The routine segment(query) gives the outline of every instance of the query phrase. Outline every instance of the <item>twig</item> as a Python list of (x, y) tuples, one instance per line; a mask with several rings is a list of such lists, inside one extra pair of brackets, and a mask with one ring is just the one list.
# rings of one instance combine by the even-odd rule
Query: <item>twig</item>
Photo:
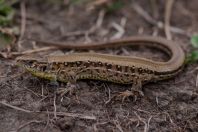
[(12, 58), (13, 56), (17, 57), (16, 56), (22, 55), (35, 53), (43, 51), (54, 50), (54, 49), (58, 49), (61, 47), (55, 46), (48, 46), (50, 47), (36, 48), (38, 49), (29, 50), (21, 52), (8, 52), (10, 53), (4, 52), (0, 52), (0, 55), (4, 57), (5, 58)]
[(17, 43), (18, 49), (19, 50), (20, 50), (22, 46), (21, 45), (21, 41), (24, 35), (26, 27), (26, 10), (25, 3), (23, 0), (20, 4), (21, 12), (21, 26), (20, 35)]
[(150, 123), (150, 122), (152, 118), (152, 116), (150, 116), (149, 120), (148, 118), (147, 127), (147, 132), (149, 131)]
[(26, 110), (22, 108), (17, 107), (9, 104), (4, 101), (1, 101), (0, 104), (4, 105), (10, 108), (20, 111), (27, 113), (32, 113), (32, 111)]
[(144, 113), (148, 114), (152, 114), (148, 111), (147, 111), (137, 108), (139, 109), (135, 109), (134, 107), (134, 110)]
[(98, 17), (96, 21), (96, 24), (91, 27), (87, 30), (82, 30), (84, 31), (80, 30), (80, 31), (69, 32), (61, 36), (54, 39), (54, 40), (58, 40), (63, 38), (66, 37), (77, 36), (86, 35), (84, 36), (88, 38), (89, 35), (94, 33), (97, 29), (101, 28), (104, 18), (105, 14), (106, 14), (105, 10), (101, 10), (99, 13)]
[(124, 132), (120, 124), (117, 120), (114, 120), (113, 122), (120, 132)]
[(20, 126), (19, 127), (16, 131), (17, 132), (21, 130), (23, 128), (30, 124), (35, 123), (42, 123), (44, 121), (33, 120), (31, 121), (30, 121), (26, 123), (25, 123)]
[(106, 10), (101, 10), (99, 13), (98, 18), (95, 25), (90, 28), (89, 30), (85, 32), (85, 37), (88, 38), (89, 38), (89, 36), (90, 34), (95, 32), (97, 30), (101, 28), (104, 18), (106, 12), (104, 11)]
[(112, 23), (112, 27), (116, 29), (118, 32), (110, 38), (113, 39), (117, 39), (121, 38), (124, 34), (125, 32), (124, 28), (126, 24), (126, 18), (122, 18), (121, 21), (121, 22), (122, 23), (118, 24), (114, 22)]
[(145, 132), (147, 132), (148, 129), (147, 124), (135, 111), (134, 113), (140, 121), (144, 123), (145, 124), (144, 131)]
[(117, 39), (122, 37), (124, 33), (124, 29), (118, 24), (114, 22), (113, 21), (112, 26), (113, 28), (117, 30), (117, 33), (112, 36), (111, 39), (114, 40), (112, 39)]
[(22, 52), (11, 52), (12, 55), (19, 55), (30, 54), (38, 52), (51, 50), (55, 49), (59, 49), (60, 48), (53, 46), (49, 46), (51, 47), (45, 47), (31, 50), (29, 50)]
[(170, 122), (173, 124), (174, 124), (174, 123), (170, 115), (168, 114), (170, 113), (164, 112), (168, 117)]
[[(45, 128), (44, 127), (43, 132), (46, 132), (46, 130), (49, 124), (50, 120), (50, 116), (51, 115), (47, 114), (47, 122)], [(48, 108), (47, 111), (48, 113)]]
[[(95, 116), (87, 116), (88, 115), (78, 114), (78, 113), (67, 113), (67, 112), (58, 112), (56, 113), (57, 114), (57, 116), (69, 116), (69, 117), (73, 117), (73, 118), (87, 119), (87, 120), (96, 120), (96, 117)], [(49, 114), (54, 114), (54, 112), (48, 112)], [(42, 112), (39, 112), (39, 113), (45, 113), (45, 112), (42, 111)], [(38, 113), (38, 112), (37, 112)], [(46, 113), (47, 113), (47, 112)]]
[(85, 34), (87, 31), (88, 30), (83, 30), (81, 31), (80, 29), (79, 31), (67, 32), (68, 33), (61, 35), (63, 36), (57, 37), (53, 40), (57, 40), (67, 37), (76, 36), (80, 36)]
[(56, 100), (56, 93), (54, 96), (53, 106), (54, 104), (54, 118), (57, 119), (57, 114), (55, 113), (57, 113)]
[(157, 95), (155, 101), (156, 99), (156, 103), (158, 107), (159, 105), (159, 100)]
[[(10, 108), (20, 111), (27, 113), (33, 113), (44, 114), (48, 114), (52, 115), (55, 113), (52, 111), (32, 111), (17, 107), (18, 106), (15, 106), (8, 104), (4, 101), (0, 101), (0, 105), (1, 104)], [(91, 120), (96, 120), (96, 117), (95, 116), (91, 116), (75, 113), (61, 112), (57, 112), (56, 115), (59, 116), (66, 116), (76, 118)]]
[(173, 7), (174, 0), (168, 0), (166, 1), (165, 10), (165, 15), (164, 19), (165, 17), (164, 23), (165, 33), (168, 40), (171, 40), (172, 38), (172, 36), (170, 30), (170, 20), (172, 9), (172, 5)]
[(198, 85), (198, 75), (197, 73), (196, 81), (196, 85), (195, 85), (197, 89)]
[(108, 104), (111, 100), (111, 93), (110, 88), (106, 85), (105, 85), (108, 89), (108, 100), (104, 102), (106, 103), (104, 104)]
[(98, 18), (96, 22), (96, 27), (99, 28), (101, 27), (103, 22), (106, 11), (105, 10), (101, 10), (99, 13)]
[(142, 9), (144, 8), (140, 7), (137, 3), (132, 3), (132, 6), (134, 10), (148, 22), (151, 24), (156, 26), (157, 25), (158, 25), (156, 20), (155, 20), (144, 10)]

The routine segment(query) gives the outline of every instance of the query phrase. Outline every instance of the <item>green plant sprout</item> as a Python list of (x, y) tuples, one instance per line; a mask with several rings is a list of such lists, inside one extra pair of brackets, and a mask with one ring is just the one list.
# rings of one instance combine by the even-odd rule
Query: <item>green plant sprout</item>
[(5, 0), (0, 0), (0, 26), (8, 26), (10, 23), (11, 25), (11, 23), (13, 19), (14, 13), (14, 9), (10, 6), (6, 4)]

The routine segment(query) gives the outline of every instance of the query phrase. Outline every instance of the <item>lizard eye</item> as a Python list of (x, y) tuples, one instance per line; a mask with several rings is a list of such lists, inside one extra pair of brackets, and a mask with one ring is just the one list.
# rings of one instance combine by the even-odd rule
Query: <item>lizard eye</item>
[(33, 63), (33, 61), (31, 60), (27, 63), (30, 65), (34, 64)]
[(31, 60), (30, 60), (27, 65), (31, 67), (35, 67), (35, 61)]

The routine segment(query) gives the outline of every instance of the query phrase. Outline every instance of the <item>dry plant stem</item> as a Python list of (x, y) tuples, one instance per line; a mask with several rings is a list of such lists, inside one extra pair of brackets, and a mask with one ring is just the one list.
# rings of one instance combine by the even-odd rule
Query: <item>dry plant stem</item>
[(18, 55), (22, 55), (35, 53), (45, 51), (51, 50), (58, 49), (58, 47), (50, 46), (49, 47), (45, 47), (31, 50), (29, 50), (22, 52), (13, 52), (10, 54), (17, 56)]
[(21, 45), (21, 41), (24, 35), (26, 27), (26, 10), (25, 3), (23, 0), (20, 4), (21, 10), (21, 27), (20, 34), (17, 44), (19, 52), (20, 51), (22, 46)]
[(196, 85), (195, 85), (197, 89), (198, 85), (198, 75), (197, 73), (196, 80)]
[[(8, 107), (22, 112), (29, 113), (36, 113), (41, 114), (45, 114), (49, 115), (47, 114), (54, 115), (54, 112), (48, 111), (32, 111), (17, 107), (18, 106), (14, 106), (9, 104), (4, 101), (1, 101), (0, 104), (1, 104)], [(89, 116), (81, 114), (74, 113), (62, 112), (56, 112), (56, 115), (59, 116), (66, 116), (76, 118), (91, 120), (96, 120), (96, 117), (94, 116)]]
[(122, 23), (118, 24), (115, 22), (112, 23), (112, 27), (115, 28), (118, 32), (114, 34), (111, 38), (111, 40), (116, 39), (122, 38), (123, 34), (124, 36), (125, 30), (124, 28), (126, 24), (126, 18), (122, 18), (121, 21), (121, 22)]
[(17, 107), (9, 104), (4, 101), (1, 101), (0, 104), (1, 104), (10, 108), (20, 111), (27, 113), (32, 113), (32, 111), (26, 110), (22, 108)]
[(171, 40), (172, 38), (172, 36), (170, 30), (170, 19), (172, 11), (172, 7), (174, 2), (174, 0), (168, 0), (166, 1), (165, 10), (165, 18), (164, 16), (165, 20), (164, 19), (165, 22), (164, 23), (165, 33), (168, 40)]
[(106, 103), (104, 104), (108, 104), (111, 100), (111, 92), (110, 88), (106, 85), (104, 86), (107, 87), (108, 91), (108, 100), (104, 102)]
[(53, 100), (54, 104), (53, 102), (54, 106), (54, 118), (57, 119), (57, 114), (55, 113), (57, 113), (56, 100), (56, 93), (54, 96), (54, 102)]
[[(43, 132), (47, 132), (46, 131), (50, 122), (50, 116), (51, 115), (47, 114), (47, 122), (45, 128), (44, 127)], [(48, 113), (48, 108), (47, 111)]]
[(119, 121), (118, 120), (114, 120), (113, 122), (120, 132), (124, 132), (121, 126)]
[(144, 128), (144, 132), (148, 132), (148, 130), (149, 130), (146, 122), (135, 112), (134, 113), (139, 120), (140, 121), (143, 123), (144, 123), (145, 127)]
[(150, 116), (149, 120), (148, 118), (147, 127), (147, 132), (149, 131), (150, 123), (150, 122), (152, 118), (152, 116)]
[[(164, 29), (164, 24), (163, 22), (159, 22), (154, 19), (141, 7), (136, 3), (133, 3), (132, 6), (135, 11), (141, 16), (149, 23), (155, 26), (160, 29)], [(182, 29), (176, 27), (170, 26), (170, 31), (178, 34), (186, 35), (187, 37), (191, 37), (191, 34), (187, 32)]]
[(105, 10), (101, 10), (99, 13), (98, 18), (95, 25), (91, 27), (88, 31), (85, 32), (85, 38), (88, 40), (90, 40), (89, 37), (90, 34), (94, 33), (99, 29), (101, 28), (104, 18), (105, 14), (106, 14)]
[(20, 127), (15, 131), (13, 132), (18, 132), (22, 129), (28, 125), (32, 124), (33, 123), (42, 123), (44, 121), (33, 120), (31, 121), (30, 121), (21, 125), (22, 126), (18, 126)]

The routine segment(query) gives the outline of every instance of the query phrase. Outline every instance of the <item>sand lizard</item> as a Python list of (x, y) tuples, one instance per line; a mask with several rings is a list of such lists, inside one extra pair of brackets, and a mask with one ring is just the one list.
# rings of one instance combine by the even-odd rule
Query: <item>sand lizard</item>
[[(55, 80), (67, 83), (70, 88), (72, 83), (75, 86), (77, 80), (88, 79), (100, 80), (124, 84), (133, 84), (130, 91), (123, 92), (123, 96), (134, 95), (134, 93), (138, 93), (142, 95), (142, 85), (148, 82), (153, 82), (170, 78), (174, 76), (181, 71), (184, 64), (185, 56), (184, 52), (178, 44), (174, 42), (158, 37), (153, 37), (145, 36), (141, 37), (138, 36), (106, 42), (101, 42), (86, 44), (56, 44), (59, 48), (84, 50), (108, 48), (112, 47), (125, 46), (144, 45), (153, 47), (158, 48), (162, 50), (170, 56), (170, 59), (166, 62), (159, 62), (148, 59), (137, 57), (124, 56), (103, 54), (97, 53), (74, 53), (66, 55), (52, 56), (38, 58), (23, 56), (17, 58), (17, 63), (24, 67), (28, 71), (35, 76), (51, 80)], [(45, 44), (54, 46), (54, 42), (40, 41), (35, 41)]]

